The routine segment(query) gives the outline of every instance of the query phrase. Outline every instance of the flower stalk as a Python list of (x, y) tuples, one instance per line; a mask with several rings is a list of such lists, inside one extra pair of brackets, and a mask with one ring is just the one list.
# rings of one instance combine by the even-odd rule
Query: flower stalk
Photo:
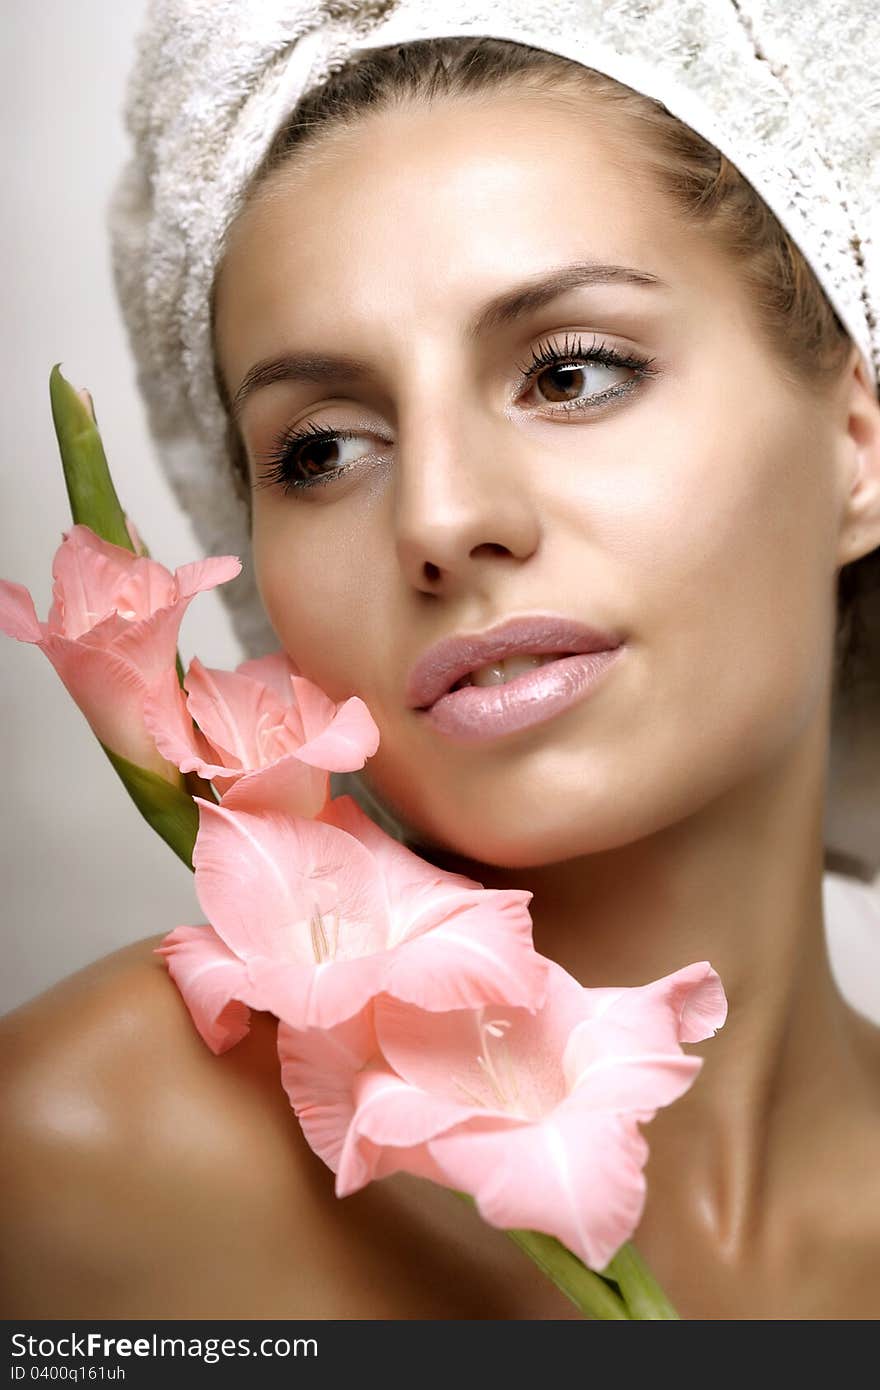
[(198, 830), (199, 818), (196, 804), (189, 792), (173, 785), (146, 769), (136, 766), (101, 743), (104, 751), (141, 814), (189, 869), (193, 870), (193, 856)]
[(627, 1241), (620, 1249), (603, 1271), (604, 1276), (616, 1282), (633, 1318), (641, 1320), (680, 1320), (679, 1316), (633, 1244)]
[(520, 1230), (507, 1230), (507, 1236), (531, 1258), (563, 1293), (574, 1303), (585, 1317), (595, 1320), (629, 1320), (633, 1317), (624, 1300), (602, 1276), (590, 1270), (556, 1238), (539, 1232)]
[[(557, 1238), (539, 1232), (524, 1230), (508, 1230), (506, 1234), (545, 1274), (580, 1311), (585, 1318), (596, 1320), (678, 1320), (679, 1316), (632, 1243), (625, 1243), (601, 1273), (592, 1271)], [(455, 1194), (474, 1207), (474, 1199), (467, 1193), (458, 1190)]]
[[(52, 414), (73, 522), (88, 527), (98, 538), (138, 556), (149, 559), (149, 551), (131, 527), (116, 492), (96, 418), (92, 398), (86, 390), (78, 391), (62, 375), (59, 364), (52, 366), (49, 383)], [(141, 814), (190, 870), (198, 827), (198, 813), (193, 796), (216, 800), (211, 784), (196, 774), (180, 775), (174, 783), (131, 761), (100, 738), (101, 746)], [(183, 685), (184, 669), (178, 652), (173, 655), (178, 682)]]
[(61, 373), (59, 363), (50, 372), (50, 398), (53, 419), (72, 516), (75, 523), (86, 525), (104, 540), (135, 553), (135, 549), (113, 481), (93, 410)]
[[(679, 1316), (631, 1242), (638, 1211), (614, 1202), (615, 1183), (639, 1181), (646, 1150), (636, 1128), (688, 1088), (702, 1063), (680, 1047), (710, 1036), (725, 1022), (728, 1001), (709, 961), (698, 961), (646, 986), (611, 992), (591, 990), (534, 949), (527, 890), (497, 890), (426, 864), (364, 814), (351, 797), (329, 797), (329, 773), (358, 770), (376, 752), (380, 732), (358, 696), (338, 703), (302, 675), (284, 652), (242, 663), (234, 672), (211, 670), (194, 659), (185, 678), (177, 646), (181, 618), (194, 596), (240, 573), (237, 556), (212, 557), (169, 571), (151, 558), (116, 495), (89, 392), (74, 390), (55, 365), (50, 376), (52, 411), (74, 523), (55, 555), (52, 608), (42, 623), (24, 586), (0, 579), (0, 632), (43, 649), (81, 709), (139, 811), (194, 874), (206, 925), (175, 928), (158, 947), (206, 1045), (219, 1055), (246, 1036), (252, 1009), (276, 1014), (282, 1083), (308, 1143), (335, 1173), (338, 1198), (394, 1171), (412, 1171), (443, 1184), (507, 1234), (588, 1320), (678, 1320)], [(520, 1085), (540, 1096), (536, 1112), (520, 1113)], [(545, 1103), (547, 1058), (554, 1058), (559, 1080)], [(546, 1170), (547, 1143), (562, 1147), (564, 1161)], [(309, 923), (312, 951), (291, 948)]]

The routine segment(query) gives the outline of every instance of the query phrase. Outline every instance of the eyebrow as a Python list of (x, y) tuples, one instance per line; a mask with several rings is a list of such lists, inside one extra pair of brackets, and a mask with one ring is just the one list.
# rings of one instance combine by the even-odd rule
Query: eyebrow
[[(542, 307), (561, 295), (574, 289), (611, 284), (626, 284), (640, 287), (670, 289), (669, 285), (654, 274), (627, 266), (589, 261), (576, 261), (541, 274), (495, 296), (482, 306), (465, 330), (468, 341), (475, 341)], [(233, 420), (237, 421), (248, 398), (259, 390), (281, 381), (323, 383), (331, 380), (344, 384), (355, 384), (373, 376), (373, 368), (365, 361), (346, 355), (331, 355), (284, 353), (256, 362), (246, 373), (231, 402), (230, 410)]]

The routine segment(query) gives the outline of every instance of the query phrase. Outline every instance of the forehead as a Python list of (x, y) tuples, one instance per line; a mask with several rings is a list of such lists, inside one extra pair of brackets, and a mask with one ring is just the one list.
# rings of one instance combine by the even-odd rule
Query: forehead
[(291, 327), (291, 316), (308, 331), (351, 331), (392, 321), (402, 325), (428, 315), (470, 318), (475, 302), (545, 267), (579, 258), (636, 266), (669, 282), (717, 278), (722, 267), (705, 237), (686, 227), (620, 129), (585, 103), (533, 94), (527, 98), (495, 94), (490, 98), (450, 100), (374, 113), (337, 132), (272, 174), (233, 227), (217, 285), (216, 310), (218, 345), (230, 341), (255, 354)]

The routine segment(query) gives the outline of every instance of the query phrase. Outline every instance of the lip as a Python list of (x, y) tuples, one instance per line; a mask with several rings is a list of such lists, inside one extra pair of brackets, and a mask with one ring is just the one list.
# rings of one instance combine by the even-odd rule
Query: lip
[(610, 650), (560, 657), (502, 684), (489, 687), (466, 687), (443, 695), (418, 717), (429, 722), (437, 732), (455, 741), (470, 744), (489, 740), (548, 721), (586, 698), (623, 654), (625, 647), (621, 646)]
[[(580, 655), (615, 651), (623, 644), (619, 634), (604, 631), (558, 615), (540, 613), (515, 617), (480, 633), (465, 633), (445, 638), (427, 650), (413, 666), (407, 681), (405, 698), (409, 708), (426, 711), (449, 692), (452, 685), (472, 671), (493, 661), (517, 654), (560, 654)], [(468, 691), (510, 690), (522, 681), (533, 680), (531, 672), (502, 686), (490, 687), (467, 687)], [(536, 673), (551, 670), (561, 663), (555, 662), (536, 669)]]

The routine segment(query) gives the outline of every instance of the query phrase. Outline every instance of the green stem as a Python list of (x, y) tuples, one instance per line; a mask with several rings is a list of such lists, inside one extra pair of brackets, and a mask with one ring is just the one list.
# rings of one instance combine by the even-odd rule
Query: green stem
[(624, 1302), (602, 1276), (591, 1271), (557, 1239), (542, 1233), (524, 1230), (506, 1230), (508, 1237), (530, 1257), (586, 1317), (596, 1320), (629, 1320), (632, 1316)]
[(60, 364), (55, 364), (50, 374), (50, 396), (53, 419), (74, 523), (86, 525), (97, 535), (108, 542), (132, 551), (134, 547), (126, 525), (125, 516), (114, 487), (97, 424), (87, 405), (74, 388), (60, 373)]
[[(504, 1233), (534, 1261), (579, 1310), (585, 1317), (596, 1320), (629, 1320), (631, 1316), (621, 1298), (604, 1278), (590, 1270), (556, 1238), (542, 1233), (525, 1230), (508, 1230)], [(456, 1195), (474, 1207), (474, 1199), (466, 1192), (456, 1191)]]
[(198, 810), (181, 776), (180, 784), (173, 785), (151, 771), (138, 767), (101, 744), (106, 754), (138, 809), (151, 826), (166, 842), (188, 868), (193, 869), (193, 852), (198, 831)]
[(639, 1320), (680, 1320), (678, 1314), (632, 1243), (627, 1243), (622, 1246), (603, 1272), (606, 1277), (614, 1280), (618, 1285), (632, 1317)]
[[(57, 363), (50, 373), (50, 397), (53, 417), (73, 522), (88, 526), (99, 538), (133, 552), (135, 548), (112, 479), (90, 396), (86, 399), (63, 376)], [(191, 797), (198, 795), (207, 800), (217, 800), (212, 785), (192, 772), (175, 788), (155, 775), (138, 768), (104, 748), (141, 813), (188, 867), (192, 868), (192, 853), (198, 826), (198, 813)], [(185, 672), (178, 652), (174, 655), (178, 682), (183, 686)]]

